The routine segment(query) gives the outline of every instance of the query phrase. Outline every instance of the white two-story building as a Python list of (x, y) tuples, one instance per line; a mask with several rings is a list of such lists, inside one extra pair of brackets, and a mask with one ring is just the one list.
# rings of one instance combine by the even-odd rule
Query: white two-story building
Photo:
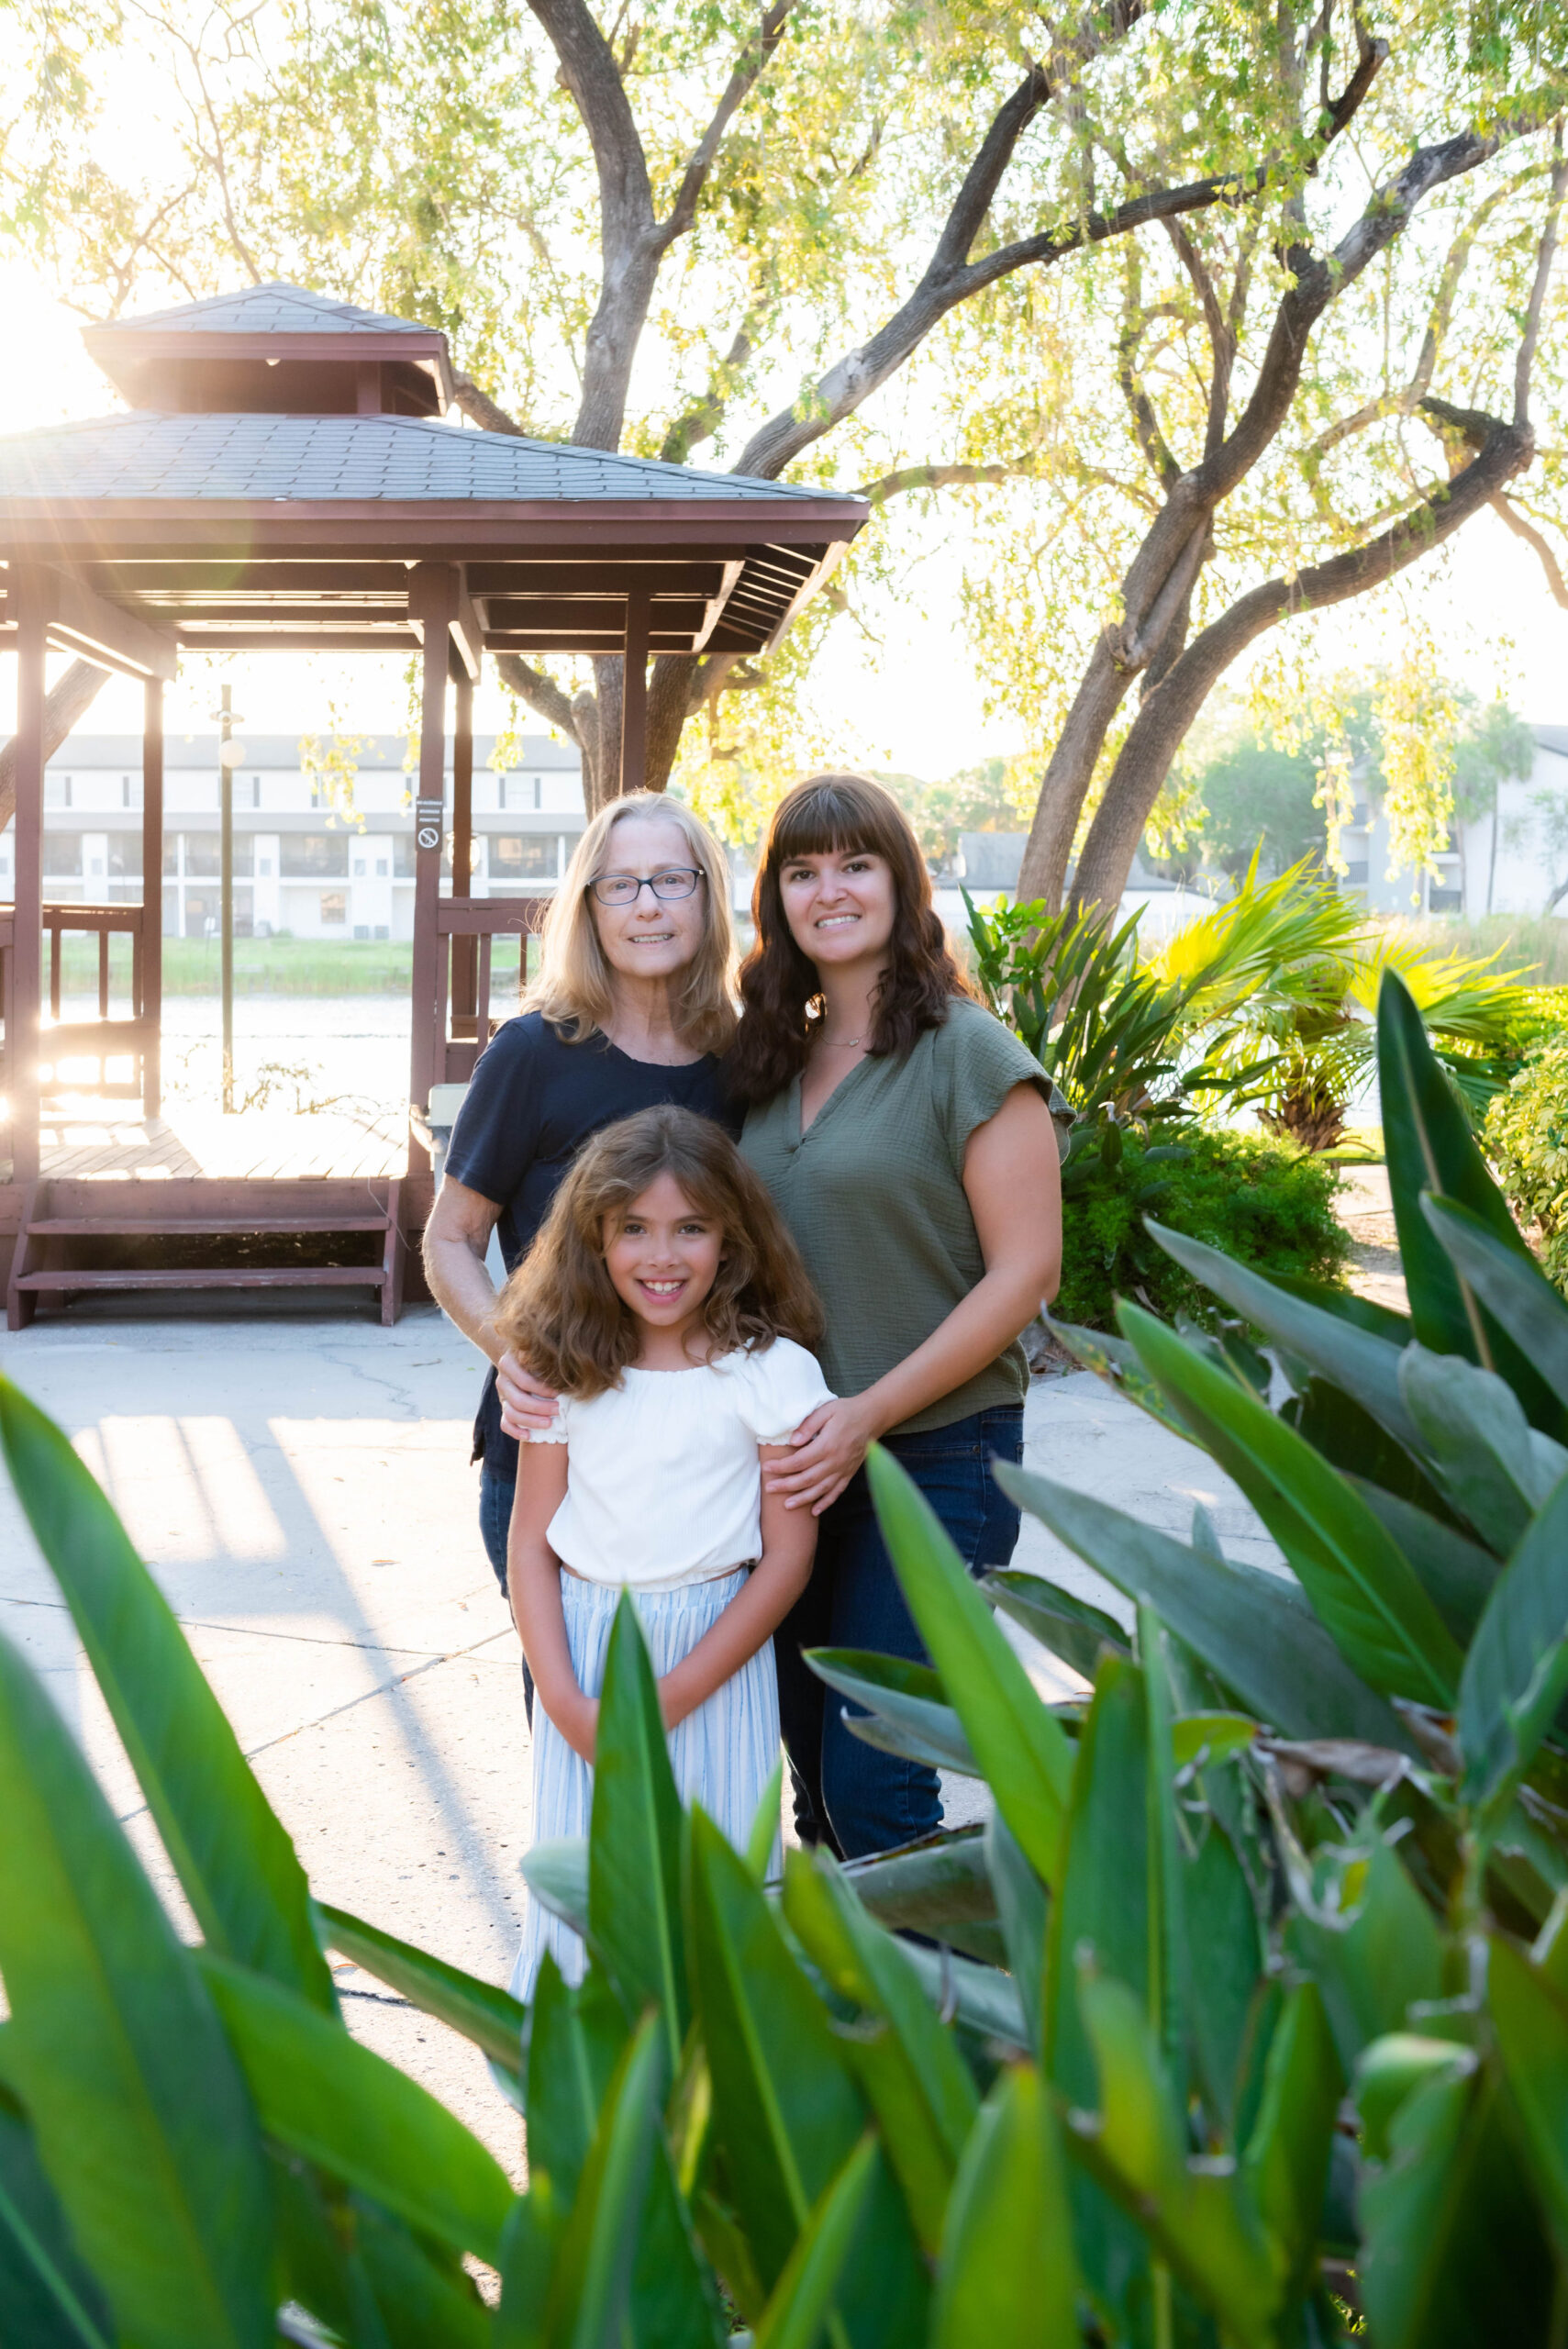
[[(415, 864), (412, 775), (403, 737), (378, 736), (357, 752), (350, 801), (306, 767), (298, 735), (257, 735), (237, 727), (234, 774), (235, 927), (240, 936), (405, 941), (412, 937)], [(46, 771), (43, 893), (55, 903), (137, 902), (143, 898), (140, 743), (135, 737), (83, 734), (72, 736)], [(579, 755), (574, 746), (541, 735), (515, 738), (517, 763), (503, 773), (492, 765), (495, 737), (478, 736), (474, 742), (473, 895), (480, 897), (546, 890), (559, 878), (585, 824)], [(161, 894), (163, 931), (169, 936), (210, 937), (219, 925), (219, 737), (215, 733), (166, 740)], [(0, 900), (13, 895), (13, 833), (0, 834)], [(443, 870), (450, 872), (450, 830)]]

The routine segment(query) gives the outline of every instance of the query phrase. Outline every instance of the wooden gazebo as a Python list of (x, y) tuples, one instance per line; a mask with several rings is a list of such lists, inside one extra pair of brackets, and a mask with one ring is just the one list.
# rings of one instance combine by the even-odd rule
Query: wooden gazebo
[[(141, 1175), (135, 1150), (85, 1172), (52, 1158), (39, 1122), (51, 1099), (90, 1090), (160, 1117), (162, 694), (183, 649), (422, 653), (409, 1103), (417, 1110), (437, 1084), (465, 1079), (491, 1031), (490, 941), (536, 927), (542, 900), (471, 898), (473, 693), (484, 651), (624, 654), (622, 788), (642, 782), (648, 656), (760, 651), (775, 641), (866, 517), (854, 498), (444, 423), (452, 381), (444, 335), (278, 284), (86, 330), (89, 350), (129, 405), (113, 415), (0, 439), (0, 639), (18, 658), (15, 906), (0, 909), (0, 986), (10, 1165), (0, 1140), (0, 1266), (9, 1251), (8, 1318), (16, 1328), (43, 1297), (106, 1287), (370, 1286), (395, 1318), (406, 1248), (429, 1210), (428, 1157), (411, 1135), (379, 1175), (293, 1163), (286, 1173)], [(144, 683), (142, 905), (46, 905), (41, 888), (46, 662), (50, 650), (74, 651)], [(83, 930), (100, 939), (99, 1019), (60, 1024), (61, 937)], [(131, 1016), (109, 1018), (108, 939), (117, 930), (132, 939)], [(284, 1241), (316, 1234), (312, 1264), (279, 1263)], [(450, 832), (451, 896), (441, 896), (442, 847)], [(445, 812), (449, 719), (453, 803)], [(95, 1065), (94, 1086), (63, 1070)]]

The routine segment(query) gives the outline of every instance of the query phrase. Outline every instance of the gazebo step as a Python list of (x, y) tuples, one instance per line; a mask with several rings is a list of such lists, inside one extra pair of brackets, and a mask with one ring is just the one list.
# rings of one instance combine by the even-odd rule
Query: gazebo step
[(109, 1216), (52, 1217), (31, 1220), (28, 1229), (39, 1237), (130, 1236), (197, 1237), (237, 1235), (292, 1235), (316, 1233), (383, 1232), (388, 1228), (389, 1213), (327, 1212), (311, 1217), (270, 1215), (262, 1211), (250, 1215), (218, 1217), (141, 1217), (129, 1211)]
[(378, 1295), (383, 1324), (395, 1322), (401, 1308), (406, 1247), (401, 1214), (402, 1178), (381, 1179), (147, 1181), (110, 1179), (45, 1180), (24, 1196), (9, 1286), (8, 1315), (12, 1328), (26, 1326), (39, 1301), (109, 1292), (160, 1293), (361, 1289)]
[(22, 1274), (14, 1284), (21, 1291), (32, 1293), (121, 1289), (157, 1290), (304, 1287), (316, 1286), (383, 1287), (390, 1277), (382, 1264), (359, 1266), (157, 1269), (86, 1269), (68, 1267)]

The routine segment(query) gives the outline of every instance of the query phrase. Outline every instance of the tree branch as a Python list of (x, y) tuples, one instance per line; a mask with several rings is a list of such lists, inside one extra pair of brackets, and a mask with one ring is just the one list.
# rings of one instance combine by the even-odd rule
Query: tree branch
[(1492, 212), (1521, 185), (1528, 173), (1520, 173), (1485, 197), (1452, 241), (1442, 270), (1414, 370), (1406, 387), (1396, 395), (1380, 396), (1327, 428), (1303, 453), (1303, 464), (1308, 466), (1343, 441), (1390, 415), (1411, 415), (1429, 389), (1438, 357), (1451, 324), (1453, 304), (1478, 234)]
[(724, 136), (733, 117), (757, 81), (783, 35), (795, 0), (773, 0), (761, 19), (757, 33), (739, 59), (705, 133), (686, 166), (671, 211), (658, 231), (659, 247), (662, 252), (692, 226), (699, 199)]
[(1548, 540), (1517, 507), (1505, 495), (1499, 492), (1490, 499), (1491, 506), (1510, 530), (1530, 547), (1540, 561), (1550, 594), (1560, 607), (1568, 612), (1568, 581)]
[[(46, 696), (42, 712), (43, 760), (50, 760), (87, 711), (102, 686), (108, 681), (108, 672), (84, 660), (75, 660)], [(0, 829), (10, 823), (16, 813), (17, 782), (17, 744), (15, 736), (0, 746)]]
[(1038, 460), (1032, 458), (984, 464), (962, 462), (934, 462), (900, 469), (858, 486), (851, 495), (863, 498), (873, 505), (881, 505), (892, 496), (920, 489), (932, 490), (951, 486), (999, 485), (1014, 479), (1033, 477), (1039, 471)]
[(647, 161), (613, 50), (583, 0), (529, 0), (529, 5), (554, 49), (562, 74), (587, 131), (595, 161), (600, 202), (601, 290), (585, 338), (583, 394), (573, 438), (577, 444), (614, 451), (618, 447), (624, 422), (632, 361), (650, 303), (660, 258)]
[(1514, 424), (1520, 429), (1528, 428), (1530, 383), (1541, 315), (1554, 262), (1560, 215), (1568, 185), (1568, 161), (1563, 154), (1563, 124), (1560, 117), (1555, 128), (1553, 144), (1555, 158), (1550, 187), (1547, 217), (1539, 246), (1536, 269), (1516, 363)]
[(496, 673), (502, 684), (538, 715), (576, 741), (578, 738), (573, 705), (564, 689), (545, 673), (535, 668), (517, 653), (504, 652), (493, 655)]
[(1219, 677), (1258, 637), (1287, 617), (1349, 600), (1385, 583), (1448, 539), (1531, 462), (1535, 443), (1529, 429), (1489, 417), (1484, 444), (1470, 464), (1380, 537), (1287, 578), (1274, 578), (1251, 590), (1194, 640), (1156, 690), (1147, 695), (1119, 754), (1084, 847), (1073, 888), (1073, 902), (1081, 907), (1118, 901), (1145, 825), (1182, 740)]
[(522, 427), (465, 373), (454, 374), (454, 399), (459, 410), (484, 429), (515, 437), (528, 437)]
[(1210, 273), (1191, 237), (1179, 220), (1168, 219), (1162, 224), (1197, 293), (1205, 317), (1212, 355), (1205, 442), (1206, 454), (1212, 454), (1222, 440), (1236, 348)]
[(657, 222), (646, 155), (626, 92), (623, 68), (584, 0), (529, 0), (530, 7), (552, 44), (565, 82), (589, 135), (598, 177), (602, 266), (600, 296), (585, 339), (582, 399), (573, 438), (577, 444), (613, 450), (620, 444), (636, 347), (646, 321), (660, 265), (673, 242), (689, 228), (725, 132), (781, 38), (795, 0), (773, 0), (733, 72), (703, 138), (688, 162), (668, 217)]
[(1151, 473), (1167, 495), (1180, 477), (1181, 468), (1165, 438), (1152, 400), (1134, 369), (1138, 348), (1148, 327), (1157, 316), (1178, 317), (1182, 314), (1175, 303), (1161, 303), (1147, 310), (1142, 306), (1140, 256), (1137, 239), (1129, 239), (1125, 247), (1126, 266), (1122, 323), (1118, 341), (1117, 362), (1118, 380), (1131, 417), (1135, 440)]
[[(960, 303), (1025, 266), (1049, 267), (1072, 254), (1141, 227), (1220, 203), (1240, 204), (1264, 188), (1279, 166), (1266, 161), (1250, 174), (1224, 173), (1177, 187), (1149, 191), (1104, 214), (1094, 210), (1070, 227), (1012, 242), (971, 262), (967, 257), (1022, 132), (1055, 92), (1044, 69), (1036, 66), (999, 109), (954, 203), (926, 271), (911, 295), (868, 342), (845, 354), (818, 381), (810, 395), (768, 419), (750, 440), (735, 471), (773, 479), (800, 453), (857, 407), (904, 363), (946, 314)], [(1319, 150), (1349, 123), (1386, 53), (1385, 44), (1373, 44), (1340, 99), (1328, 112)], [(1125, 34), (1141, 11), (1130, 6), (1100, 38), (1095, 53)]]
[(717, 431), (728, 401), (724, 381), (744, 367), (753, 353), (762, 314), (753, 312), (742, 321), (708, 391), (668, 428), (660, 453), (662, 462), (685, 463), (692, 450)]

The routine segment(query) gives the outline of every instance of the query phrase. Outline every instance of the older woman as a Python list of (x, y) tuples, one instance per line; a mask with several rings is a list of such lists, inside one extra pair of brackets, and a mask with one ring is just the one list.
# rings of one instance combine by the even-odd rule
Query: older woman
[(940, 1823), (937, 1773), (854, 1739), (799, 1651), (829, 1644), (928, 1661), (880, 1536), (862, 1465), (870, 1442), (880, 1439), (916, 1481), (973, 1572), (1006, 1565), (1017, 1538), (1019, 1516), (993, 1482), (991, 1461), (1020, 1458), (1027, 1372), (1018, 1335), (1057, 1288), (1061, 1247), (1059, 1162), (1047, 1080), (1023, 1044), (972, 997), (947, 952), (924, 861), (907, 819), (887, 792), (863, 776), (831, 774), (795, 785), (774, 813), (754, 891), (757, 942), (741, 973), (742, 1020), (725, 1067), (735, 1097), (748, 1107), (741, 1150), (769, 1186), (818, 1290), (827, 1316), (822, 1366), (838, 1399), (815, 1410), (795, 1433), (795, 1460), (769, 1470), (766, 1484), (820, 1519), (814, 1577), (775, 1639), (781, 1707), (801, 1836), (852, 1857), (916, 1839)]
[(715, 840), (683, 806), (646, 792), (614, 801), (587, 826), (544, 925), (540, 970), (526, 994), (522, 1014), (505, 1024), (482, 1054), (452, 1133), (441, 1189), (425, 1235), (424, 1258), (432, 1295), (491, 1363), (474, 1430), (474, 1457), (482, 1462), (480, 1523), (486, 1550), (503, 1593), (517, 1453), (501, 1409), (532, 1389), (513, 1386), (524, 1375), (495, 1330), (495, 1291), (484, 1265), (491, 1231), (496, 1228), (508, 1273), (526, 1253), (570, 1164), (585, 1141), (607, 1123), (643, 1108), (672, 1102), (730, 1123), (717, 1061), (735, 1027), (730, 988), (733, 949), (725, 860)]

